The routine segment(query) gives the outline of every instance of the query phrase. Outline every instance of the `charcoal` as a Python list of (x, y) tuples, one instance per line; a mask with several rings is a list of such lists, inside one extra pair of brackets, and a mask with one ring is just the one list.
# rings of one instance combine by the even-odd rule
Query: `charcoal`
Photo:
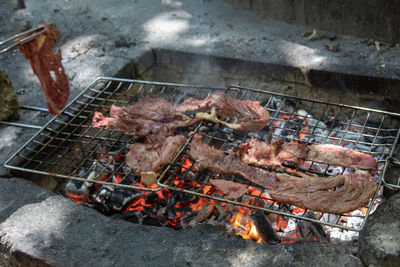
[(157, 211), (158, 210), (154, 207), (150, 207), (144, 206), (143, 209), (143, 213), (146, 214), (155, 214)]
[(343, 140), (348, 141), (352, 140), (360, 142), (366, 142), (365, 137), (364, 137), (357, 132), (353, 132), (349, 131), (345, 132), (340, 130), (336, 132), (336, 137), (339, 138), (343, 138)]
[(256, 227), (260, 236), (262, 237), (263, 241), (269, 244), (277, 244), (281, 243), (279, 238), (274, 231), (271, 225), (267, 219), (264, 213), (260, 211), (253, 211), (251, 215), (249, 216), (251, 220), (252, 220)]
[(177, 203), (185, 203), (190, 202), (196, 199), (196, 196), (195, 196), (191, 194), (185, 193), (186, 192), (173, 191), (171, 197), (169, 198), (173, 198), (173, 199), (175, 202), (174, 206)]
[(128, 203), (137, 198), (143, 195), (142, 193), (136, 190), (125, 188), (116, 188), (108, 186), (102, 186), (98, 191), (98, 195), (103, 199), (105, 204), (111, 208), (115, 210), (122, 210)]
[(162, 224), (157, 220), (158, 219), (150, 216), (145, 215), (143, 218), (142, 223), (142, 224), (152, 226), (162, 226)]
[(127, 221), (138, 224), (141, 222), (142, 215), (140, 211), (136, 210), (132, 210), (125, 213), (119, 214), (114, 214), (111, 216), (110, 217), (117, 219), (119, 219)]
[(196, 214), (196, 212), (191, 212), (193, 213), (189, 213), (184, 216), (180, 218), (180, 222), (183, 227), (184, 227), (188, 226), (193, 219)]
[(121, 184), (127, 185), (131, 185), (138, 182), (140, 180), (140, 176), (132, 175), (134, 174), (130, 174), (126, 176), (121, 182)]
[[(323, 241), (328, 242), (329, 238), (326, 234), (322, 226), (321, 225), (310, 221), (302, 220), (298, 220), (296, 224), (298, 228), (299, 234), (301, 238), (307, 241), (311, 241), (313, 237), (316, 237), (318, 241)], [(303, 216), (305, 217), (315, 219), (314, 215), (310, 212), (308, 212)]]
[(322, 120), (328, 128), (332, 128), (336, 126), (337, 125), (334, 125), (336, 121), (335, 115), (333, 114), (325, 114), (324, 116), (323, 114)]
[(183, 214), (189, 213), (193, 211), (191, 207), (187, 206), (183, 206), (185, 207), (176, 208), (176, 212), (180, 212), (178, 213)]
[(75, 194), (84, 195), (88, 195), (89, 193), (89, 187), (93, 184), (77, 180), (71, 180), (69, 181), (68, 181), (64, 188), (64, 192), (69, 192)]
[(223, 127), (222, 132), (226, 134), (230, 134), (233, 133), (233, 129), (228, 127)]
[[(264, 101), (260, 104), (263, 106), (269, 105), (267, 106), (276, 110), (285, 111), (290, 113), (294, 111), (295, 104), (294, 103), (292, 100), (290, 100), (278, 97), (271, 97), (268, 104), (267, 102)], [(274, 115), (276, 114), (271, 114)]]
[(196, 178), (199, 183), (205, 183), (209, 177), (208, 174), (209, 173), (207, 169), (203, 169), (205, 170), (199, 170), (197, 174), (197, 178)]
[(176, 214), (175, 205), (176, 205), (175, 196), (173, 195), (171, 195), (168, 199), (165, 211), (163, 215), (166, 219), (174, 219), (176, 218)]
[(193, 218), (194, 221), (201, 222), (205, 221), (206, 219), (210, 217), (214, 209), (214, 206), (210, 204), (203, 207), (197, 211), (195, 216)]
[(167, 206), (168, 202), (168, 200), (163, 198), (160, 198), (156, 200), (154, 204), (156, 208), (157, 207), (163, 207)]
[(158, 198), (158, 194), (155, 192), (151, 192), (145, 196), (145, 202), (148, 204), (155, 204), (155, 203)]
[(190, 228), (195, 226), (196, 224), (204, 222), (209, 218), (211, 217), (213, 213), (214, 207), (212, 204), (207, 204), (209, 205), (204, 206), (200, 209), (194, 212), (186, 214), (186, 215), (180, 218), (180, 222), (183, 227), (186, 228)]
[(334, 224), (338, 222), (341, 216), (336, 214), (324, 213), (320, 220), (323, 222), (333, 223)]
[(214, 214), (219, 217), (223, 217), (225, 214), (226, 213), (224, 207), (218, 204), (214, 204)]

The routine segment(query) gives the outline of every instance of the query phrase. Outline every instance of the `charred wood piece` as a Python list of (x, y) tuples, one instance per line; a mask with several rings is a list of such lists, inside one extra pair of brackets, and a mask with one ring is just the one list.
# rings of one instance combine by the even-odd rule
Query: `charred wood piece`
[(262, 237), (263, 241), (269, 244), (276, 244), (280, 243), (280, 239), (279, 238), (275, 233), (271, 225), (262, 211), (253, 211), (251, 215), (249, 217), (253, 222), (255, 225), (260, 236)]
[(108, 186), (102, 186), (98, 191), (98, 195), (104, 202), (104, 204), (115, 210), (121, 211), (122, 210), (132, 201), (143, 195), (143, 193), (139, 192), (140, 191), (124, 188), (115, 188)]
[[(330, 240), (328, 236), (326, 234), (322, 226), (319, 224), (310, 221), (302, 220), (297, 221), (297, 225), (300, 237), (306, 241), (311, 241), (314, 236), (318, 241), (322, 241), (329, 242)], [(314, 215), (310, 213), (312, 212), (307, 212), (303, 217), (314, 218)]]

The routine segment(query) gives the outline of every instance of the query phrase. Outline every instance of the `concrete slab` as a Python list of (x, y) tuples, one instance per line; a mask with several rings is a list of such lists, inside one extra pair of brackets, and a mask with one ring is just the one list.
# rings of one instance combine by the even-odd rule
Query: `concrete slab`
[[(9, 265), (32, 266), (194, 266), (250, 266), (281, 265), (300, 266), (320, 265), (329, 266), (333, 262), (342, 266), (360, 266), (360, 260), (352, 254), (357, 251), (353, 244), (338, 245), (323, 243), (300, 243), (293, 245), (262, 245), (225, 232), (217, 227), (204, 224), (189, 230), (175, 231), (169, 228), (145, 226), (106, 217), (95, 211), (76, 204), (72, 201), (45, 190), (27, 181), (13, 178), (9, 179), (0, 178), (0, 264), (7, 261)], [(313, 254), (312, 258), (309, 253), (312, 248)]]

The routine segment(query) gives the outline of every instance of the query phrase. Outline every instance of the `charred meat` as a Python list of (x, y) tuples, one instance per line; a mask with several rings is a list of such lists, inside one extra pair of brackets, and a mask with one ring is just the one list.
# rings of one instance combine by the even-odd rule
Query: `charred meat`
[(331, 165), (347, 167), (358, 169), (372, 170), (376, 170), (378, 167), (377, 161), (372, 156), (336, 145), (327, 144), (311, 145), (302, 144), (295, 142), (284, 143), (280, 141), (272, 141), (271, 144), (254, 139), (252, 139), (247, 143), (240, 145), (240, 152), (242, 160), (247, 163), (253, 165), (270, 167), (274, 169), (280, 166), (284, 162), (291, 162), (298, 164), (299, 159), (308, 160)]
[[(378, 164), (376, 160), (371, 156), (365, 153), (359, 152), (336, 145), (330, 144), (324, 144), (306, 145), (293, 142), (283, 144), (282, 150), (287, 152), (298, 158), (306, 160), (313, 161), (326, 164), (360, 169), (371, 170), (375, 170), (378, 168)], [(281, 160), (285, 160), (287, 158), (280, 156)]]
[(255, 184), (267, 189), (273, 189), (277, 187), (276, 178), (275, 173), (264, 170), (258, 168), (254, 168), (243, 162), (233, 154), (225, 155), (223, 151), (210, 146), (198, 139), (196, 139), (191, 142), (191, 147), (188, 154), (196, 161), (194, 167), (201, 169), (207, 169), (216, 173), (230, 175), (239, 175), (243, 177), (254, 184)]
[(19, 47), (20, 52), (28, 61), (34, 73), (39, 79), (47, 104), (48, 109), (51, 115), (59, 114), (62, 109), (64, 108), (67, 103), (69, 95), (69, 84), (68, 79), (65, 73), (64, 68), (61, 62), (61, 52), (59, 49), (55, 54), (53, 51), (53, 47), (58, 39), (60, 33), (54, 24), (43, 23), (39, 26), (43, 26), (47, 29), (41, 35), (29, 42)]
[(212, 147), (204, 143), (201, 140), (197, 139), (192, 142), (189, 154), (195, 161), (195, 167), (202, 169), (208, 169), (216, 173), (229, 175), (240, 175), (255, 184), (269, 190), (270, 196), (275, 200), (281, 203), (291, 204), (303, 208), (324, 212), (339, 214), (352, 211), (358, 208), (367, 202), (377, 190), (377, 184), (369, 180), (371, 174), (365, 171), (357, 171), (351, 174), (346, 174), (322, 178), (323, 177), (305, 176), (308, 178), (294, 176), (284, 173), (275, 173), (252, 167), (241, 161), (234, 154), (225, 155), (222, 151)]
[(160, 172), (169, 162), (173, 160), (174, 156), (178, 153), (180, 149), (185, 143), (186, 139), (184, 136), (179, 135), (177, 136), (170, 136), (166, 138), (164, 142), (158, 143), (147, 144), (139, 143), (135, 143), (131, 145), (125, 159), (125, 163), (132, 169), (136, 171), (136, 173), (141, 175), (143, 183), (147, 185), (153, 184), (156, 180)]
[[(204, 99), (200, 100), (191, 98), (186, 100), (181, 104), (177, 106), (177, 110), (183, 113), (190, 111), (201, 111), (195, 115), (198, 119), (211, 121), (222, 124), (233, 129), (244, 131), (257, 132), (262, 130), (266, 125), (270, 116), (267, 110), (264, 109), (257, 101), (245, 100), (239, 100), (221, 91), (219, 91), (210, 95)], [(234, 120), (231, 124), (223, 120), (230, 118)]]
[(92, 121), (94, 127), (99, 127), (104, 126), (108, 129), (116, 129), (126, 134), (140, 138), (144, 137), (148, 143), (158, 142), (174, 134), (176, 128), (190, 126), (197, 122), (197, 119), (192, 119), (177, 111), (170, 102), (163, 98), (152, 96), (142, 97), (138, 102), (131, 105), (123, 107), (111, 106), (110, 117), (105, 117), (101, 112), (95, 112)]
[(371, 174), (364, 171), (357, 171), (351, 174), (346, 174), (323, 178), (318, 177), (306, 179), (285, 174), (277, 174), (277, 178), (279, 182), (278, 188), (269, 192), (270, 196), (275, 200), (284, 204), (291, 204), (299, 207), (322, 212), (340, 214), (353, 211), (369, 201), (369, 200), (375, 193), (378, 187), (377, 183), (369, 181)]
[(223, 193), (227, 199), (233, 199), (231, 200), (237, 199), (241, 197), (249, 191), (249, 189), (245, 186), (243, 184), (225, 180), (219, 179), (210, 179), (209, 182), (213, 185), (217, 187)]
[(270, 145), (269, 143), (259, 141), (253, 138), (248, 142), (240, 145), (240, 153), (242, 161), (248, 164), (258, 166), (265, 166), (274, 169), (281, 167), (281, 163), (277, 157), (278, 152), (282, 144), (282, 141), (273, 140)]

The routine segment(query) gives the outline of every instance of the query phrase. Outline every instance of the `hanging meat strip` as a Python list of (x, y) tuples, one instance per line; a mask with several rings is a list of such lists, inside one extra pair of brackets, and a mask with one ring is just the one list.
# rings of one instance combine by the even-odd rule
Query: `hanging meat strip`
[(69, 95), (69, 84), (68, 79), (65, 73), (64, 68), (61, 62), (61, 52), (59, 49), (55, 54), (53, 51), (53, 47), (58, 39), (60, 33), (54, 24), (43, 23), (39, 26), (43, 26), (47, 29), (44, 33), (31, 41), (19, 47), (20, 52), (28, 61), (34, 73), (39, 79), (47, 104), (48, 109), (51, 115), (59, 114), (62, 109), (64, 108), (67, 103)]

